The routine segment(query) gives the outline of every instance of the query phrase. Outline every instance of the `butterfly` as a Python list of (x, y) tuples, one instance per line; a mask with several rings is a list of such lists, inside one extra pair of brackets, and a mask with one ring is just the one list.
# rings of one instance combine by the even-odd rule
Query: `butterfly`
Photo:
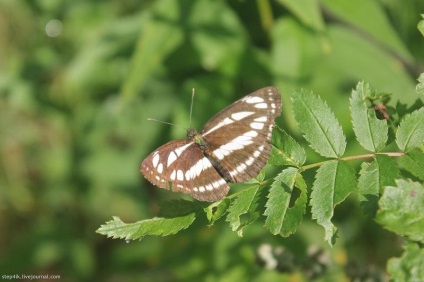
[(177, 192), (189, 194), (197, 200), (210, 202), (217, 201), (225, 197), (229, 190), (229, 183), (244, 182), (258, 175), (269, 159), (271, 148), (270, 142), (275, 118), (280, 115), (282, 106), (280, 92), (274, 87), (266, 87), (249, 94), (226, 107), (208, 121), (200, 132), (191, 128), (187, 130), (187, 138), (185, 139), (171, 141), (158, 148), (145, 158), (141, 165), (141, 172), (147, 180), (158, 187)]

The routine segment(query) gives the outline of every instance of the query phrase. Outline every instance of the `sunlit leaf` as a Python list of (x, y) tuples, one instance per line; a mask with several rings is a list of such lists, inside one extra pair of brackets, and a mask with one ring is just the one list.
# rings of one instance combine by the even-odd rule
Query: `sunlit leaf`
[(379, 201), (379, 209), (376, 217), (376, 221), (381, 224), (387, 229), (400, 235), (406, 236), (412, 240), (424, 242), (424, 188), (422, 184), (408, 180), (398, 179), (400, 180), (396, 180), (396, 186), (389, 186), (385, 187), (384, 191)]
[(362, 162), (360, 174), (358, 181), (358, 187), (359, 199), (362, 203), (362, 206), (367, 214), (374, 216), (377, 210), (377, 202), (384, 186), (395, 184), (395, 180), (399, 174), (399, 170), (394, 159), (385, 155), (377, 155), (374, 161), (370, 163)]
[(361, 82), (359, 82), (355, 90), (352, 91), (352, 95), (350, 101), (350, 107), (352, 118), (353, 128), (357, 139), (362, 146), (366, 149), (373, 152), (379, 151), (385, 147), (388, 137), (388, 128), (386, 119), (381, 120), (377, 119), (373, 108), (370, 109), (367, 104), (367, 100), (371, 94), (371, 90), (368, 84)]
[(349, 194), (355, 190), (357, 180), (353, 168), (347, 163), (343, 161), (328, 161), (319, 168), (316, 175), (311, 195), (310, 204), (312, 208), (312, 218), (317, 220), (318, 224), (322, 225), (325, 230), (325, 238), (329, 244), (333, 244), (335, 240), (337, 229), (331, 221), (334, 211), (335, 206), (341, 203)]
[[(266, 204), (266, 209), (264, 214), (267, 216), (265, 223), (265, 227), (273, 234), (280, 234), (283, 236), (288, 236), (295, 232), (303, 217), (306, 207), (307, 197), (306, 184), (296, 168), (288, 168), (284, 170), (275, 178), (270, 190), (268, 197), (269, 198)], [(298, 196), (293, 192), (295, 188), (299, 189), (300, 193)], [(293, 202), (292, 206), (289, 205)]]
[(424, 181), (424, 153), (422, 150), (416, 149), (406, 153), (405, 155), (400, 158), (400, 163), (399, 163), (401, 167), (409, 172), (423, 181)]
[(272, 143), (272, 152), (270, 157), (268, 163), (272, 165), (290, 165), (299, 167), (304, 163), (306, 159), (306, 155), (304, 149), (289, 135), (283, 130), (276, 125), (273, 131), (271, 145)]
[(334, 114), (324, 101), (312, 93), (306, 93), (304, 90), (293, 95), (293, 108), (295, 116), (301, 130), (304, 134), (305, 138), (316, 152), (325, 157), (336, 158), (342, 156), (345, 150), (346, 144), (346, 139), (342, 129)]
[(238, 236), (243, 236), (243, 228), (253, 222), (261, 216), (259, 209), (258, 202), (260, 198), (260, 185), (256, 185), (242, 191), (238, 197), (234, 199), (231, 205), (228, 210), (228, 214), (226, 219), (230, 224), (233, 231), (237, 231)]
[(220, 218), (226, 213), (231, 203), (231, 201), (229, 198), (225, 198), (220, 201), (215, 202), (211, 204), (204, 209), (208, 220), (211, 225)]
[(412, 242), (408, 242), (404, 247), (404, 252), (400, 258), (393, 258), (388, 261), (387, 266), (387, 270), (394, 282), (395, 281), (424, 281), (424, 249), (417, 244)]
[(396, 136), (396, 142), (399, 148), (404, 151), (408, 151), (417, 147), (424, 146), (424, 108), (420, 108), (422, 109), (417, 110), (412, 113), (405, 116), (402, 120), (397, 131)]
[(103, 235), (106, 235), (115, 239), (122, 239), (131, 240), (140, 239), (147, 235), (165, 236), (177, 233), (181, 230), (185, 229), (191, 225), (195, 219), (195, 213), (190, 213), (190, 214), (183, 216), (171, 218), (163, 218), (155, 217), (151, 219), (143, 220), (138, 222), (126, 224), (118, 217), (113, 217), (113, 220), (106, 222), (106, 224), (101, 226), (96, 232)]

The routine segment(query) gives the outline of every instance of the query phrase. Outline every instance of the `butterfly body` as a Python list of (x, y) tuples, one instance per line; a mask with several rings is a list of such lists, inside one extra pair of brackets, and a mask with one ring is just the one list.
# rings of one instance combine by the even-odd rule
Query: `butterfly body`
[(275, 118), (281, 114), (281, 97), (276, 87), (266, 87), (250, 94), (228, 106), (209, 120), (199, 134), (194, 128), (187, 131), (187, 139), (171, 141), (154, 151), (142, 162), (141, 171), (147, 180), (159, 187), (178, 192), (190, 194), (195, 198), (202, 201), (217, 201), (226, 196), (229, 190), (228, 183), (243, 182), (255, 177), (265, 165), (269, 157), (271, 149), (270, 141)]

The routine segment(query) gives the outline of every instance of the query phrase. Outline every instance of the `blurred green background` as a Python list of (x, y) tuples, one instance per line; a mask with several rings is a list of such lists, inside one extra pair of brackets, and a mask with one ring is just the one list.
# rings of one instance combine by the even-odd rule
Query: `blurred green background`
[[(336, 209), (335, 223), (340, 227), (339, 241), (331, 251), (323, 241), (323, 230), (307, 217), (297, 234), (289, 238), (271, 236), (257, 223), (246, 229), (242, 238), (237, 237), (224, 221), (208, 228), (206, 220), (201, 220), (187, 230), (166, 238), (150, 237), (131, 242), (109, 239), (94, 232), (98, 227), (113, 216), (118, 216), (127, 223), (156, 216), (160, 202), (180, 196), (154, 188), (143, 179), (138, 169), (143, 158), (155, 148), (172, 139), (186, 137), (183, 129), (147, 121), (147, 116), (189, 127), (189, 110), (192, 88), (196, 89), (192, 125), (198, 129), (215, 113), (229, 103), (261, 87), (275, 85), (280, 89), (283, 99), (283, 116), (276, 122), (301, 141), (290, 108), (290, 94), (302, 88), (311, 90), (323, 97), (336, 113), (349, 139), (354, 144), (348, 109), (348, 97), (358, 81), (365, 79), (376, 90), (393, 94), (393, 101), (411, 103), (419, 97), (415, 92), (416, 77), (424, 70), (424, 40), (416, 27), (424, 8), (423, 0), (400, 1), (392, 0), (336, 0), (178, 1), (172, 0), (140, 1), (132, 0), (108, 1), (0, 0), (0, 275), (27, 274), (60, 275), (62, 281), (285, 281), (307, 281), (301, 272), (289, 274), (262, 268), (257, 259), (257, 250), (263, 244), (287, 248), (297, 259), (307, 258), (311, 246), (322, 248), (329, 254), (331, 264), (322, 280), (347, 281), (349, 277), (383, 272), (387, 258), (400, 255), (401, 240), (378, 227), (362, 215), (355, 198)], [(347, 155), (361, 153), (358, 145), (348, 147)], [(317, 155), (310, 155), (309, 163), (315, 161)]]

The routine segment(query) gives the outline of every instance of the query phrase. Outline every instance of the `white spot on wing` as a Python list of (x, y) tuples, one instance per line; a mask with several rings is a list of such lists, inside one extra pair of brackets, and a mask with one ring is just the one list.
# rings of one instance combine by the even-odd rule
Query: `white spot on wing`
[(185, 174), (185, 178), (187, 181), (191, 180), (191, 175), (192, 177), (191, 172), (191, 170), (189, 170), (191, 169), (187, 170)]
[(213, 150), (214, 155), (220, 160), (225, 159), (223, 158), (231, 153), (227, 150), (224, 150), (220, 148)]
[(256, 150), (253, 154), (254, 158), (258, 158), (261, 153), (259, 150)]
[(158, 173), (162, 173), (163, 171), (163, 165), (161, 162), (157, 167), (157, 169)]
[(255, 118), (254, 121), (259, 122), (266, 122), (267, 121), (267, 117), (265, 116), (261, 116), (263, 117)]
[(268, 107), (266, 103), (259, 103), (253, 106), (257, 107), (255, 108), (259, 108), (266, 109)]
[(245, 101), (250, 104), (253, 103), (259, 103), (265, 101), (260, 97), (254, 96), (252, 97), (246, 97), (246, 100)]
[(176, 149), (175, 152), (177, 156), (180, 156), (187, 148), (188, 147), (192, 144), (192, 143), (193, 142), (189, 143), (183, 146)]
[(234, 122), (235, 121), (231, 119), (227, 117), (228, 118), (226, 118), (217, 124), (217, 125), (210, 129), (202, 135), (205, 136), (210, 133), (222, 127), (223, 126), (228, 125)]
[(245, 163), (248, 167), (249, 166), (252, 165), (255, 159), (254, 157), (249, 157), (248, 161), (247, 159)]
[(263, 129), (264, 125), (264, 123), (257, 122), (254, 122), (250, 123), (251, 128), (259, 130)]
[(236, 169), (238, 172), (243, 173), (246, 168), (247, 168), (246, 164), (242, 163), (243, 164), (238, 165)]
[(244, 136), (249, 137), (256, 137), (258, 135), (257, 131), (252, 130), (252, 131), (247, 132), (243, 134)]
[(199, 176), (202, 171), (203, 171), (205, 164), (205, 159), (207, 158), (203, 158), (197, 162), (194, 167), (193, 166), (195, 176)]
[(171, 174), (170, 173), (170, 178), (171, 180), (175, 180), (176, 178), (176, 170), (173, 170)]
[(226, 144), (221, 146), (220, 148), (224, 150), (231, 151), (229, 152), (242, 149), (245, 147), (242, 144), (236, 143), (232, 141)]
[(175, 152), (173, 150), (168, 156), (167, 164), (168, 168), (177, 158), (177, 156)]
[[(224, 157), (228, 155), (233, 151), (242, 149), (246, 146), (252, 144), (253, 142), (252, 138), (257, 136), (258, 134), (257, 132), (252, 130), (247, 132), (242, 135), (237, 137), (226, 144), (223, 145), (213, 151), (214, 155), (220, 160), (224, 159)], [(264, 125), (261, 123), (255, 123), (261, 125), (262, 125), (261, 130)]]
[(184, 175), (182, 171), (183, 170), (178, 170), (177, 173), (177, 180), (182, 181), (184, 180)]
[(153, 166), (156, 167), (158, 165), (160, 157), (159, 156), (158, 152), (155, 152), (155, 154), (152, 161)]
[(187, 180), (193, 179), (199, 176), (203, 170), (204, 170), (211, 167), (212, 165), (210, 161), (205, 157), (204, 157), (201, 159), (188, 170), (185, 175)]
[(231, 116), (231, 118), (238, 121), (245, 118), (246, 117), (251, 115), (255, 113), (254, 112), (250, 112), (244, 111), (245, 112), (241, 112), (233, 113)]

